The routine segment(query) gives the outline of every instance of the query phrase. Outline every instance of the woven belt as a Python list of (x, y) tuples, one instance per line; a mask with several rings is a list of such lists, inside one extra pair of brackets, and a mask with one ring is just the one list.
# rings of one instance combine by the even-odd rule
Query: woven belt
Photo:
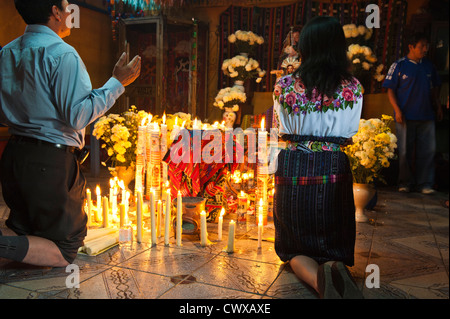
[(73, 146), (69, 146), (61, 144), (57, 144), (25, 136), (12, 135), (10, 138), (10, 141), (21, 143), (26, 143), (38, 145), (45, 145), (54, 147), (69, 153), (75, 154), (78, 158), (81, 152), (79, 148)]

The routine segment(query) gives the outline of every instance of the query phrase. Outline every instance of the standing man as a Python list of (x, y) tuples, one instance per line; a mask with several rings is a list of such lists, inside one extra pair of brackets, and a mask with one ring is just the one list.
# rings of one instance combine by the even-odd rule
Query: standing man
[(11, 137), (1, 159), (0, 175), (4, 199), (10, 210), (10, 215), (6, 223), (7, 229), (0, 229), (0, 257), (39, 266), (63, 267), (73, 262), (87, 232), (87, 217), (82, 208), (85, 192), (85, 179), (80, 169), (79, 154), (84, 145), (85, 127), (107, 112), (124, 91), (124, 87), (133, 82), (140, 74), (141, 59), (137, 56), (127, 65), (125, 52), (115, 66), (111, 77), (102, 88), (93, 90), (88, 73), (77, 51), (61, 39), (71, 34), (70, 25), (66, 25), (71, 19), (67, 0), (15, 0), (15, 6), (27, 25), (24, 35), (5, 46), (0, 52), (0, 120), (9, 126)]
[(399, 162), (399, 173), (398, 184), (400, 192), (410, 192), (414, 186), (424, 194), (432, 194), (436, 191), (433, 188), (435, 176), (435, 151), (436, 147), (435, 132), (435, 120), (442, 120), (442, 111), (438, 96), (438, 88), (441, 84), (437, 71), (429, 60), (425, 58), (428, 48), (427, 38), (422, 34), (414, 34), (407, 43), (409, 51), (405, 57), (392, 64), (383, 84), (387, 89), (388, 97), (394, 109), (398, 142)]

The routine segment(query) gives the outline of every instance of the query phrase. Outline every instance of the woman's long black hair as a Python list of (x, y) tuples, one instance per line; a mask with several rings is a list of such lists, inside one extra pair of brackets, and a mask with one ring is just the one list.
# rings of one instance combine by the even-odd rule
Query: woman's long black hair
[(317, 16), (309, 21), (304, 27), (301, 32), (298, 48), (302, 61), (301, 65), (293, 75), (299, 76), (306, 88), (306, 92), (309, 97), (314, 88), (318, 94), (332, 97), (334, 93), (343, 80), (351, 80), (352, 76), (350, 72), (350, 63), (347, 54), (347, 47), (344, 33), (342, 27), (336, 18), (326, 16)]

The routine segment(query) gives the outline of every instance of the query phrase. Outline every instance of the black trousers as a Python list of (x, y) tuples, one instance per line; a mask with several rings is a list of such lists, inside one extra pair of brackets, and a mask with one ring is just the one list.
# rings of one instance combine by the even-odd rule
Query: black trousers
[(71, 264), (75, 258), (79, 247), (83, 245), (83, 241), (87, 233), (87, 216), (83, 210), (86, 180), (81, 171), (76, 155), (50, 145), (39, 145), (26, 142), (10, 140), (3, 153), (0, 166), (0, 176), (4, 200), (10, 209), (10, 215), (6, 223), (8, 227), (19, 235), (31, 235), (45, 238), (51, 240), (57, 245), (65, 259)]

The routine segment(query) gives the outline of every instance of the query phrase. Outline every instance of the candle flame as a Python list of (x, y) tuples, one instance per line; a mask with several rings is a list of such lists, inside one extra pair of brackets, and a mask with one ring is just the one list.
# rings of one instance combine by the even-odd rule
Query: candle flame
[(111, 178), (109, 181), (110, 187), (113, 188), (114, 186), (114, 180)]
[(91, 193), (90, 189), (88, 187), (86, 190), (86, 193)]
[(96, 188), (96, 194), (98, 195), (102, 194), (101, 193), (99, 185), (97, 185)]
[(123, 191), (125, 188), (123, 180), (119, 180), (118, 183), (118, 185)]
[(225, 213), (225, 209), (222, 207), (220, 215), (220, 217), (223, 217)]
[(173, 125), (177, 126), (178, 124), (178, 117), (176, 117), (175, 120), (175, 124)]
[(241, 193), (240, 194), (242, 198), (243, 196), (244, 198), (245, 194), (241, 189)]
[(182, 123), (181, 127), (184, 128), (184, 127), (186, 123), (185, 119)]
[(154, 122), (154, 130), (160, 131), (159, 130), (159, 126), (157, 122)]
[(181, 195), (181, 193), (179, 189), (178, 191), (178, 195)]
[(261, 129), (264, 130), (265, 130), (265, 117), (263, 117), (261, 121)]
[(166, 120), (166, 115), (164, 110), (164, 113), (162, 117), (163, 124), (165, 124)]
[(170, 194), (171, 192), (170, 188), (169, 190), (168, 188), (166, 191), (167, 194)]
[(141, 122), (141, 126), (145, 126), (145, 123), (147, 119), (146, 117), (144, 118), (143, 118)]

